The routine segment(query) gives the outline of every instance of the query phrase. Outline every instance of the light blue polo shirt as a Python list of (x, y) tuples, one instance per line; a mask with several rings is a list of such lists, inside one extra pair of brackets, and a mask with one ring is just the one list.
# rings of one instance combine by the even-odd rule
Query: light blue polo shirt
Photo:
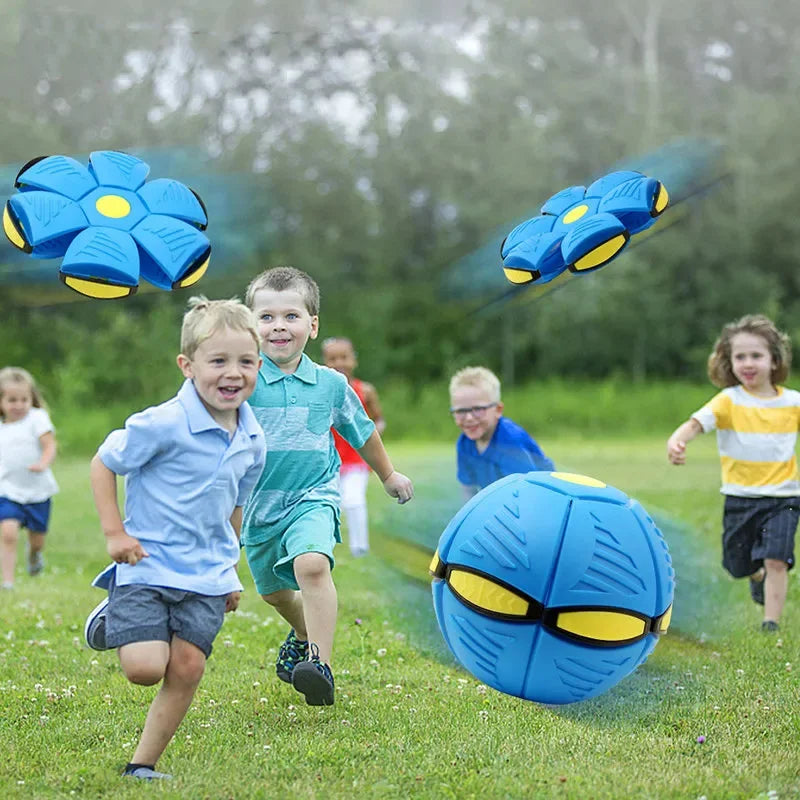
[[(140, 584), (162, 586), (215, 596), (243, 589), (234, 566), (239, 558), (239, 543), (229, 519), (235, 507), (244, 505), (263, 468), (266, 450), (263, 432), (246, 401), (240, 406), (237, 429), (232, 436), (214, 420), (199, 398), (191, 380), (186, 380), (175, 398), (128, 417), (124, 429), (112, 431), (97, 451), (104, 465), (114, 473), (125, 476), (125, 531), (138, 539), (149, 555), (135, 565), (115, 564), (117, 585)], [(107, 575), (94, 583), (101, 586), (107, 583)]]
[(343, 374), (314, 362), (304, 354), (295, 373), (285, 374), (264, 354), (255, 390), (249, 401), (254, 414), (265, 434), (269, 453), (266, 466), (245, 507), (242, 534), (242, 544), (259, 544), (278, 534), (310, 504), (331, 506), (338, 519), (339, 497), (338, 477), (340, 462), (330, 429), (334, 428), (356, 449), (361, 448), (376, 428)]

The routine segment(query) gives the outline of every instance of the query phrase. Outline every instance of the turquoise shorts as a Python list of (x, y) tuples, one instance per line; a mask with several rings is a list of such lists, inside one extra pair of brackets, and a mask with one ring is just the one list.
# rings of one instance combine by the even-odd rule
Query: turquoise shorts
[(294, 572), (293, 561), (297, 556), (310, 552), (321, 553), (328, 557), (331, 569), (335, 566), (333, 551), (335, 544), (341, 541), (336, 511), (329, 505), (316, 505), (310, 507), (298, 516), (294, 517), (284, 530), (276, 533), (264, 542), (244, 545), (247, 561), (258, 591), (262, 595), (285, 589), (299, 589)]

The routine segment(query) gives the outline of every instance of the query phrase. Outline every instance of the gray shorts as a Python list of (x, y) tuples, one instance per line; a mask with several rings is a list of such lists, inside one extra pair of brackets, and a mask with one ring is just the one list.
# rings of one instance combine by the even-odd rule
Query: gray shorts
[(106, 643), (109, 648), (117, 648), (130, 643), (149, 641), (163, 641), (169, 643), (174, 635), (196, 646), (208, 657), (212, 650), (212, 644), (223, 623), (227, 595), (209, 596), (182, 590), (138, 584), (117, 586), (112, 578), (109, 588), (109, 600), (106, 625)]

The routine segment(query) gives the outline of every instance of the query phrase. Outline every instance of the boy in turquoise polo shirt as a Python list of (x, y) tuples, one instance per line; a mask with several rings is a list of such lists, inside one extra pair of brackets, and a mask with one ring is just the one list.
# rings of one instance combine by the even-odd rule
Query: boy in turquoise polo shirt
[(265, 468), (244, 510), (242, 544), (259, 593), (292, 627), (280, 650), (276, 665), (277, 677), (292, 684), (311, 705), (331, 705), (334, 700), (334, 681), (330, 666), (337, 612), (337, 597), (331, 574), (334, 544), (340, 542), (338, 477), (340, 462), (330, 429), (335, 428), (360, 454), (382, 481), (385, 491), (402, 505), (414, 496), (411, 481), (394, 469), (376, 429), (344, 375), (313, 362), (303, 353), (308, 340), (318, 337), (319, 288), (308, 274), (288, 266), (265, 270), (248, 285), (245, 302), (255, 313), (264, 358), (250, 404), (265, 434), (269, 453)]
[[(161, 688), (151, 704), (139, 743), (123, 775), (146, 780), (171, 777), (154, 769), (191, 703), (225, 613), (237, 608), (242, 587), (237, 572), (242, 507), (265, 463), (264, 436), (246, 401), (253, 390), (260, 364), (258, 332), (250, 309), (237, 301), (193, 298), (183, 323), (178, 364), (186, 380), (175, 398), (130, 416), (123, 429), (111, 431), (91, 463), (92, 491), (112, 564), (93, 582), (110, 593), (89, 616), (85, 628), (86, 643), (95, 650), (117, 648), (121, 667), (131, 683), (148, 686), (161, 682)], [(117, 502), (116, 475), (125, 475), (126, 494), (124, 523)]]

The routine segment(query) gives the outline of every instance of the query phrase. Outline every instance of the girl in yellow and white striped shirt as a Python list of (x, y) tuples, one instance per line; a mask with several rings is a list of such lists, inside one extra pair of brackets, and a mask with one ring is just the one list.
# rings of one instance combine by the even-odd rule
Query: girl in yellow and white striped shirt
[(785, 603), (789, 570), (794, 566), (794, 537), (800, 514), (800, 480), (795, 452), (797, 433), (800, 428), (800, 393), (779, 385), (787, 378), (791, 362), (790, 338), (763, 315), (748, 315), (724, 327), (708, 360), (708, 377), (723, 390), (675, 430), (666, 445), (669, 462), (679, 465), (686, 461), (686, 444), (700, 434), (716, 430), (722, 470), (722, 492), (726, 499), (723, 518), (723, 566), (734, 578), (749, 576), (751, 597), (765, 607), (762, 630), (775, 632)]

